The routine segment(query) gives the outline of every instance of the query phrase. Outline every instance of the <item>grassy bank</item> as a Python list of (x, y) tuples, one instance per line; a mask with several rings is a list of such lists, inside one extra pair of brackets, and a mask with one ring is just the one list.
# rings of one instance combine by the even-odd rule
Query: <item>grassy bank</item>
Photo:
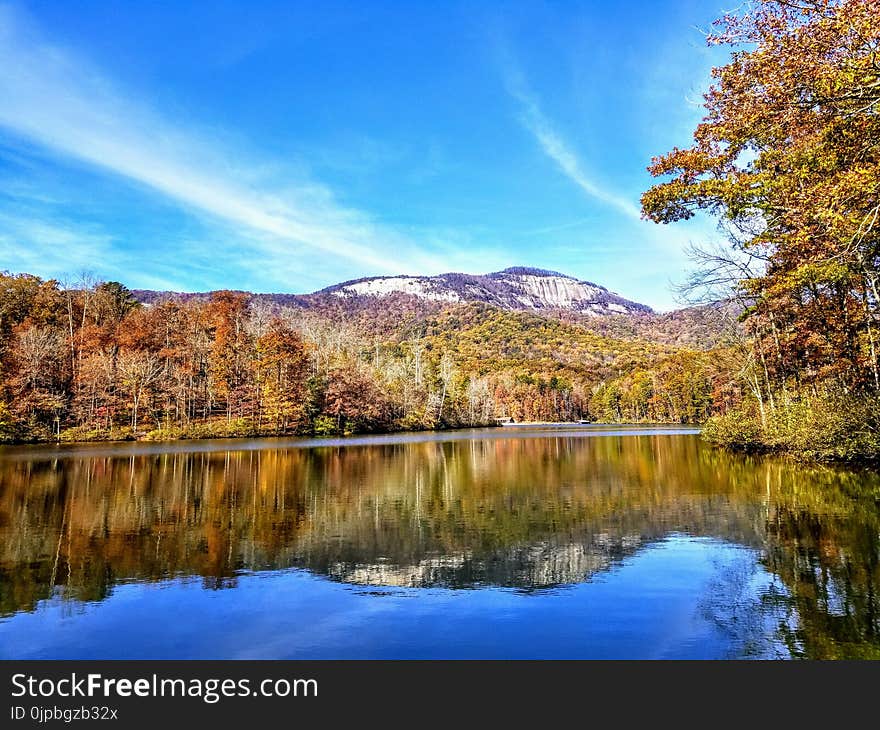
[(766, 408), (763, 420), (757, 404), (746, 404), (726, 414), (709, 419), (702, 432), (703, 438), (714, 444), (741, 451), (752, 452), (779, 452), (810, 460), (859, 463), (880, 461), (880, 400), (872, 396), (820, 395), (796, 399), (783, 399), (772, 408)]
[(238, 418), (228, 420), (224, 418), (192, 423), (185, 426), (174, 426), (149, 430), (134, 431), (128, 426), (115, 426), (111, 428), (74, 427), (62, 429), (57, 435), (47, 428), (26, 430), (0, 430), (0, 445), (52, 443), (78, 443), (140, 441), (166, 441), (208, 439), (283, 437), (343, 436), (370, 433), (404, 433), (413, 431), (432, 430), (440, 431), (460, 428), (496, 426), (495, 421), (479, 423), (400, 424), (369, 428), (337, 427), (319, 420), (316, 424), (300, 428), (281, 431), (269, 428), (260, 428), (248, 419)]

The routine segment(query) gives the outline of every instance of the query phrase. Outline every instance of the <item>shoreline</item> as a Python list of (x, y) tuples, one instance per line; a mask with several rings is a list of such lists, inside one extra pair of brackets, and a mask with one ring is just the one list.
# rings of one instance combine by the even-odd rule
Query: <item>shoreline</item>
[(0, 456), (13, 456), (43, 450), (54, 455), (84, 453), (91, 447), (99, 453), (157, 453), (161, 451), (210, 451), (227, 444), (234, 450), (253, 450), (247, 442), (275, 442), (279, 448), (313, 448), (424, 442), (443, 442), (459, 439), (475, 431), (483, 431), (482, 437), (492, 439), (513, 439), (579, 435), (594, 437), (606, 435), (637, 435), (650, 430), (668, 432), (672, 435), (699, 435), (699, 426), (683, 424), (635, 424), (550, 422), (545, 424), (503, 429), (494, 425), (453, 427), (428, 430), (404, 430), (340, 435), (284, 434), (198, 438), (183, 438), (163, 440), (132, 439), (78, 441), (49, 441), (0, 444)]
[(587, 423), (576, 421), (526, 421), (514, 423), (492, 423), (442, 426), (430, 429), (402, 429), (369, 431), (338, 434), (292, 433), (215, 433), (210, 435), (195, 433), (168, 438), (149, 437), (158, 431), (145, 432), (139, 436), (123, 434), (116, 438), (70, 439), (37, 439), (0, 442), (0, 456), (4, 452), (27, 447), (63, 450), (92, 446), (179, 446), (192, 443), (244, 442), (250, 440), (273, 440), (286, 443), (293, 447), (311, 447), (353, 445), (360, 443), (385, 443), (392, 439), (415, 440), (430, 440), (431, 435), (441, 436), (459, 431), (488, 429), (510, 435), (531, 429), (557, 430), (642, 429), (664, 429), (681, 430), (701, 436), (701, 440), (714, 448), (745, 456), (774, 456), (786, 458), (799, 463), (872, 469), (880, 469), (880, 454), (872, 457), (861, 456), (849, 457), (801, 451), (796, 449), (752, 443), (747, 445), (723, 442), (706, 437), (703, 431), (704, 424), (687, 424), (663, 422), (616, 422), (594, 421)]
[[(100, 438), (64, 438), (64, 431), (61, 438), (41, 438), (0, 441), (0, 446), (53, 445), (57, 446), (85, 444), (134, 443), (170, 443), (182, 441), (224, 440), (261, 438), (296, 439), (346, 438), (363, 436), (400, 435), (415, 433), (438, 433), (457, 430), (490, 428), (495, 429), (537, 428), (542, 427), (554, 428), (613, 427), (639, 427), (702, 428), (702, 424), (688, 424), (665, 422), (615, 422), (593, 421), (586, 423), (578, 421), (527, 421), (512, 423), (499, 423), (494, 421), (487, 423), (446, 425), (433, 428), (397, 429), (318, 434), (313, 432), (290, 432), (286, 433), (268, 432), (224, 432), (200, 433), (196, 430), (161, 439), (164, 434), (179, 432), (180, 429), (159, 429), (134, 435), (120, 427), (118, 437), (113, 437), (111, 432), (100, 432)], [(211, 424), (199, 424), (198, 428), (210, 428)]]

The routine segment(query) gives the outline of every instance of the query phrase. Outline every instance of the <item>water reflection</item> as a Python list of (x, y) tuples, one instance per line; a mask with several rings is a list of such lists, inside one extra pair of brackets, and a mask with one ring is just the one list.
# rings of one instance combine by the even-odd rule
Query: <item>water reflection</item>
[[(220, 451), (151, 450), (145, 453), (18, 450), (0, 456), (0, 610), (5, 616), (32, 611), (53, 595), (69, 602), (103, 601), (119, 584), (198, 576), (206, 588), (238, 588), (253, 573), (297, 567), (341, 584), (408, 589), (513, 589), (568, 600), (554, 589), (593, 581), (677, 536), (724, 563), (714, 567), (698, 604), (700, 619), (729, 637), (735, 655), (765, 655), (770, 641), (776, 655), (822, 657), (878, 655), (878, 553), (880, 478), (877, 474), (793, 465), (779, 460), (738, 457), (706, 447), (693, 435), (651, 434), (589, 438), (570, 432), (501, 437), (497, 431), (454, 438), (311, 446), (293, 445)], [(668, 553), (647, 577), (668, 594), (676, 590)], [(733, 553), (705, 546), (730, 545)]]

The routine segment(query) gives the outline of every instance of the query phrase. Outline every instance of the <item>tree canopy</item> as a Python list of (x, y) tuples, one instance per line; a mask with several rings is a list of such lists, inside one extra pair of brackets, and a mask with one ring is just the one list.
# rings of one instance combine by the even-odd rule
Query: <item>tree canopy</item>
[(642, 198), (644, 216), (662, 224), (688, 218), (702, 210), (720, 217), (734, 251), (750, 259), (753, 266), (734, 267), (734, 293), (743, 298), (766, 378), (765, 389), (797, 388), (805, 384), (832, 384), (847, 391), (879, 388), (877, 327), (880, 234), (880, 7), (875, 0), (762, 0), (744, 15), (728, 15), (717, 22), (708, 43), (732, 47), (731, 62), (713, 71), (714, 82), (705, 97), (705, 117), (695, 130), (693, 145), (655, 158), (648, 170), (664, 180), (647, 191)]

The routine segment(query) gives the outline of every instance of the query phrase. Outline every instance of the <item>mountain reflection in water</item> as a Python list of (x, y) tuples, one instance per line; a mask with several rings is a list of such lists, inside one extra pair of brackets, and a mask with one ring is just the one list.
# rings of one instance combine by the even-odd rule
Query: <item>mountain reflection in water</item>
[[(578, 628), (581, 655), (649, 655), (648, 645), (624, 647), (627, 620), (659, 632), (658, 617), (636, 611), (633, 603), (664, 600), (688, 626), (679, 642), (702, 641), (700, 655), (837, 657), (880, 656), (877, 595), (880, 477), (876, 473), (799, 465), (777, 459), (736, 456), (707, 447), (694, 435), (646, 431), (629, 436), (592, 430), (506, 434), (496, 429), (422, 438), (296, 443), (261, 441), (140, 448), (12, 449), (0, 452), (0, 608), (0, 635), (38, 630), (27, 621), (78, 621), (65, 606), (97, 612), (140, 585), (158, 584), (179, 595), (178, 612), (214, 609), (192, 607), (193, 576), (206, 588), (227, 588), (239, 621), (257, 621), (255, 602), (269, 610), (297, 584), (296, 601), (310, 594), (328, 610), (349, 599), (327, 591), (355, 591), (365, 606), (394, 605), (398, 627), (411, 626), (412, 634), (394, 655), (462, 655), (464, 648), (483, 646), (490, 655), (522, 655), (501, 632), (492, 646), (476, 634), (480, 622), (507, 615), (522, 634), (519, 611), (546, 611), (528, 629), (534, 655), (547, 656), (556, 621), (586, 617), (603, 600), (603, 613), (593, 621), (625, 627), (597, 642), (599, 629)], [(428, 618), (459, 635), (453, 644), (419, 645)], [(343, 638), (335, 637), (308, 655), (347, 656)], [(1, 656), (30, 655), (24, 646), (0, 651)], [(158, 599), (145, 594), (133, 601), (137, 610)], [(469, 629), (476, 633), (470, 646), (462, 642)], [(388, 655), (375, 646), (362, 655)], [(536, 630), (551, 638), (536, 643)], [(277, 655), (299, 654), (288, 647)]]

